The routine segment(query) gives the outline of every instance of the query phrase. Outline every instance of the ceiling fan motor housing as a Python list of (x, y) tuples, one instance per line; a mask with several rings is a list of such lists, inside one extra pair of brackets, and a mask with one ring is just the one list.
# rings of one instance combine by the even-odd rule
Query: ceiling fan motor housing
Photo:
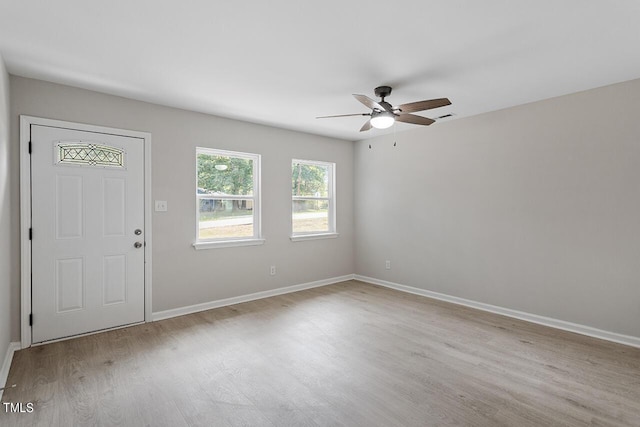
[(389, 86), (379, 86), (374, 89), (374, 92), (376, 96), (384, 99), (385, 97), (389, 96), (393, 89)]

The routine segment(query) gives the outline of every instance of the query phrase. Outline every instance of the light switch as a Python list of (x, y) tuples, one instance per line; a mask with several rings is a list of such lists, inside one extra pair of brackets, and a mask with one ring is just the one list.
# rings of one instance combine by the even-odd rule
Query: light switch
[(156, 200), (155, 203), (155, 211), (158, 212), (165, 212), (168, 210), (168, 206), (167, 201), (161, 200)]

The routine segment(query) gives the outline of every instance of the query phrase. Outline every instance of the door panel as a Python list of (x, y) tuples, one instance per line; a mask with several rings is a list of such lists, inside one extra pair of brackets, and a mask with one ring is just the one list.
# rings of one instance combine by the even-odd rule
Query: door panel
[(104, 297), (103, 301), (103, 305), (122, 303), (126, 302), (127, 279), (126, 256), (122, 255), (113, 255), (103, 257), (103, 293)]
[(55, 190), (55, 212), (56, 238), (61, 239), (82, 238), (84, 221), (83, 214), (83, 176), (74, 176), (56, 175), (55, 178), (56, 185)]
[(84, 308), (84, 288), (85, 284), (84, 275), (84, 258), (76, 258), (72, 259), (56, 259), (56, 273), (55, 277), (57, 308), (56, 313), (62, 313), (68, 311), (82, 309)]
[(103, 178), (104, 231), (103, 237), (125, 236), (126, 214), (126, 182), (125, 178)]
[[(144, 140), (136, 138), (36, 125), (31, 126), (32, 154), (32, 310), (33, 316), (32, 341), (36, 343), (113, 327), (144, 321), (144, 246), (135, 249), (134, 242), (144, 243)], [(133, 234), (137, 228), (143, 231), (141, 235)]]

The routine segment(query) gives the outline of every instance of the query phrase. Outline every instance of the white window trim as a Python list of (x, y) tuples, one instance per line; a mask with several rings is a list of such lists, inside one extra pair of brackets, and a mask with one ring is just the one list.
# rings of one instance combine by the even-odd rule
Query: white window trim
[(195, 250), (200, 250), (218, 248), (230, 247), (251, 246), (256, 246), (265, 244), (265, 239), (255, 239), (251, 238), (251, 239), (224, 240), (216, 240), (195, 242), (193, 246)]
[(210, 199), (211, 195), (201, 194), (196, 194), (195, 202), (196, 206), (195, 231), (196, 240), (193, 244), (194, 249), (198, 250), (230, 247), (263, 245), (266, 240), (262, 238), (261, 225), (262, 210), (261, 207), (261, 154), (230, 151), (203, 147), (196, 147), (196, 164), (195, 185), (194, 190), (198, 188), (197, 158), (198, 154), (205, 154), (217, 156), (224, 156), (249, 159), (253, 161), (253, 176), (254, 180), (253, 195), (233, 195), (215, 196), (216, 199), (253, 200), (253, 225), (254, 235), (246, 238), (239, 237), (211, 239), (199, 239), (199, 217), (200, 213), (199, 208), (200, 200), (205, 199)]
[[(292, 163), (299, 163), (304, 165), (321, 166), (325, 166), (329, 168), (328, 187), (328, 197), (300, 196), (291, 196), (291, 203), (290, 228), (291, 232), (290, 239), (292, 242), (333, 238), (340, 236), (336, 229), (336, 190), (335, 186), (336, 178), (336, 163), (332, 162), (319, 161), (296, 159), (292, 159)], [(319, 200), (328, 201), (328, 212), (329, 216), (328, 221), (329, 230), (326, 232), (319, 232), (315, 231), (309, 232), (303, 232), (293, 233), (293, 200)]]
[(302, 241), (315, 240), (326, 239), (330, 239), (339, 237), (339, 233), (331, 232), (326, 233), (306, 234), (298, 234), (290, 236), (290, 240), (294, 242)]

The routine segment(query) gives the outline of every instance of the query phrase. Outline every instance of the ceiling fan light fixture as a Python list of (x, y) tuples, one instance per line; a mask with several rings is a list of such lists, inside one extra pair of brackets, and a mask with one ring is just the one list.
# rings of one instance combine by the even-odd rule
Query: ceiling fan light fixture
[(388, 128), (394, 124), (395, 118), (393, 114), (389, 112), (382, 112), (375, 115), (371, 118), (370, 122), (373, 127), (377, 129), (384, 129)]

